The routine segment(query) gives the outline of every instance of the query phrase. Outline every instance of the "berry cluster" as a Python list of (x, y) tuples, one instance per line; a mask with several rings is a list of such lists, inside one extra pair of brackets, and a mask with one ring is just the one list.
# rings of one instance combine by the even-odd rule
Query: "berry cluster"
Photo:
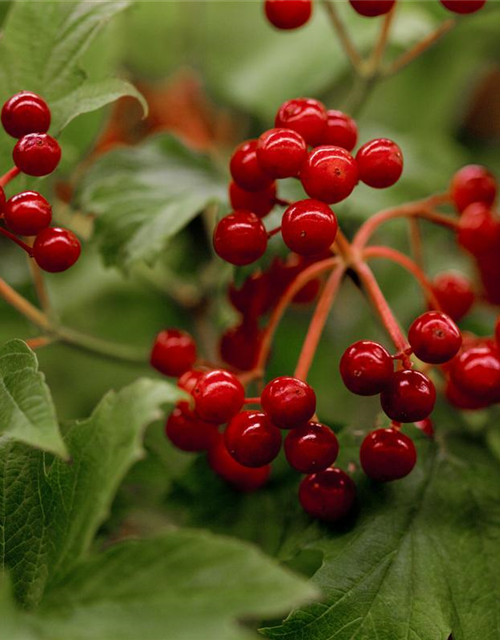
[[(263, 133), (259, 139), (246, 141), (237, 148), (230, 161), (230, 169), (233, 182), (230, 187), (230, 198), (234, 210), (219, 221), (214, 233), (214, 247), (217, 254), (229, 263), (239, 266), (254, 263), (265, 254), (269, 237), (280, 231), (284, 242), (291, 251), (303, 257), (314, 257), (326, 253), (336, 238), (338, 227), (337, 217), (329, 205), (345, 200), (353, 191), (359, 180), (374, 188), (388, 188), (399, 180), (403, 169), (403, 159), (401, 151), (395, 143), (386, 139), (375, 139), (362, 146), (354, 157), (351, 153), (357, 142), (358, 135), (355, 121), (344, 113), (334, 110), (328, 111), (320, 101), (308, 98), (298, 98), (286, 101), (277, 112), (274, 128)], [(276, 197), (276, 181), (285, 178), (298, 178), (309, 198), (289, 203), (283, 214), (280, 227), (267, 232), (262, 220), (276, 205), (284, 203)]]
[[(313, 0), (265, 0), (264, 8), (267, 19), (276, 29), (289, 30), (300, 28), (310, 20), (313, 12)], [(360, 15), (367, 17), (378, 17), (389, 13), (396, 6), (396, 0), (349, 0), (350, 5)], [(459, 14), (470, 14), (479, 10), (486, 4), (486, 0), (440, 0), (441, 4), (450, 11)]]
[[(6, 229), (0, 227), (0, 232), (23, 248), (37, 263), (44, 270), (50, 272), (58, 272), (66, 270), (77, 261), (81, 250), (80, 243), (72, 232), (66, 229), (50, 227), (52, 219), (52, 208), (48, 201), (36, 191), (24, 191), (6, 199), (4, 186), (20, 173), (36, 177), (46, 176), (54, 171), (58, 165), (61, 157), (61, 150), (57, 141), (47, 133), (51, 122), (51, 112), (45, 101), (36, 94), (25, 91), (13, 96), (4, 104), (1, 113), (2, 124), (7, 134), (18, 139), (13, 150), (13, 158), (15, 167), (0, 180), (0, 217), (3, 217)], [(34, 237), (32, 247), (16, 236)]]

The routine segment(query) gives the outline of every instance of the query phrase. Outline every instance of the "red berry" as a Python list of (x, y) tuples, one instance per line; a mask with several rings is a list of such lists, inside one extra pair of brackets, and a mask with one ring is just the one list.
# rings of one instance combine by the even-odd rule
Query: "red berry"
[(271, 186), (272, 182), (271, 178), (265, 174), (260, 165), (257, 158), (257, 140), (249, 140), (239, 145), (232, 156), (230, 163), (230, 172), (235, 183), (242, 189), (252, 192), (257, 192), (267, 189)]
[(268, 238), (266, 230), (259, 217), (249, 211), (238, 210), (221, 219), (215, 229), (213, 242), (215, 251), (221, 258), (230, 263), (239, 266), (251, 264), (264, 255), (267, 247)]
[(293, 298), (292, 303), (299, 305), (306, 305), (312, 303), (317, 297), (321, 288), (321, 282), (320, 278), (314, 278), (306, 284), (297, 292)]
[(275, 126), (279, 128), (287, 128), (295, 131), (302, 136), (308, 145), (315, 146), (322, 143), (325, 131), (327, 120), (327, 112), (325, 106), (318, 100), (306, 98), (299, 98), (289, 100), (280, 107), (277, 113), (275, 121)]
[(335, 239), (338, 228), (337, 218), (327, 204), (317, 200), (307, 199), (295, 203), (289, 206), (283, 215), (281, 232), (285, 243), (291, 250), (300, 255), (314, 256), (327, 251)]
[(305, 141), (302, 136), (292, 129), (274, 128), (261, 135), (257, 144), (257, 158), (263, 171), (272, 178), (280, 179), (292, 177), (297, 177), (303, 164), (307, 157), (307, 146)]
[(3, 213), (5, 206), (6, 202), (6, 198), (5, 193), (3, 187), (0, 186), (0, 214)]
[(490, 403), (486, 400), (480, 398), (457, 386), (450, 380), (447, 384), (445, 390), (446, 397), (450, 404), (451, 404), (456, 408), (462, 410), (479, 410), (488, 407)]
[(49, 226), (52, 218), (52, 211), (50, 203), (38, 193), (33, 191), (26, 191), (13, 196), (6, 202), (4, 210), (4, 217), (6, 225), (10, 230), (16, 234), (26, 236), (32, 236), (36, 235), (43, 229)]
[(39, 266), (44, 270), (48, 272), (61, 272), (66, 270), (76, 263), (81, 253), (81, 246), (75, 235), (67, 229), (47, 227), (38, 233), (33, 246), (33, 256)]
[(340, 147), (345, 149), (350, 152), (353, 150), (357, 143), (358, 137), (358, 130), (355, 120), (343, 112), (335, 110), (329, 110), (327, 113), (327, 124), (323, 139), (322, 144), (327, 145)]
[(436, 277), (432, 283), (433, 290), (440, 305), (442, 310), (456, 322), (463, 318), (469, 311), (474, 303), (475, 297), (471, 282), (464, 276), (458, 273), (452, 272), (444, 272)]
[(455, 13), (462, 14), (468, 14), (473, 13), (481, 9), (485, 4), (487, 0), (440, 0), (441, 4), (446, 8), (451, 11)]
[(214, 370), (206, 373), (199, 378), (192, 392), (195, 402), (195, 410), (199, 417), (203, 420), (217, 424), (222, 424), (227, 422), (235, 415), (239, 412), (244, 402), (244, 389), (236, 376), (229, 372), (222, 370)]
[(150, 358), (151, 365), (166, 376), (179, 377), (191, 368), (195, 362), (197, 357), (196, 345), (191, 335), (184, 331), (176, 329), (168, 329), (160, 332), (156, 337), (153, 346)]
[(426, 363), (433, 364), (443, 364), (451, 360), (458, 352), (462, 344), (462, 337), (460, 331), (452, 319), (447, 315), (441, 312), (435, 311), (430, 311), (421, 315), (414, 321), (409, 330), (408, 336), (409, 342), (415, 355), (421, 360)]
[(414, 468), (417, 458), (416, 450), (412, 440), (397, 429), (391, 428), (387, 429), (379, 429), (368, 434), (361, 445), (360, 454), (360, 460), (363, 470), (371, 479), (381, 482), (388, 482), (406, 477)]
[(223, 437), (220, 434), (213, 446), (209, 449), (208, 458), (209, 465), (216, 474), (237, 489), (244, 492), (250, 492), (255, 491), (262, 487), (267, 481), (269, 477), (271, 469), (270, 465), (256, 468), (245, 467), (236, 461), (227, 450)]
[(304, 510), (311, 516), (329, 522), (334, 522), (342, 519), (348, 514), (354, 503), (356, 496), (356, 489), (353, 481), (345, 472), (337, 468), (331, 468), (321, 472), (306, 476), (300, 484), (299, 493), (299, 500)]
[(232, 181), (229, 187), (229, 197), (231, 205), (235, 211), (241, 209), (251, 211), (260, 218), (264, 217), (271, 212), (275, 205), (276, 199), (276, 185), (274, 182), (268, 187), (262, 191), (250, 192), (240, 188), (236, 183)]
[(280, 452), (282, 436), (280, 430), (272, 425), (265, 413), (252, 411), (244, 411), (233, 417), (225, 430), (224, 437), (226, 448), (236, 461), (247, 467), (261, 467), (268, 464), (274, 460)]
[(268, 273), (259, 271), (250, 275), (238, 290), (232, 282), (229, 287), (229, 299), (234, 308), (245, 316), (245, 319), (250, 319), (255, 320), (268, 311), (272, 305), (272, 283)]
[(262, 407), (276, 426), (285, 429), (290, 429), (302, 425), (310, 420), (314, 414), (316, 407), (316, 397), (313, 389), (306, 383), (294, 377), (283, 376), (274, 379), (267, 384), (262, 393), (261, 400)]
[(206, 451), (213, 445), (217, 438), (218, 433), (217, 428), (214, 424), (204, 422), (190, 413), (186, 413), (180, 408), (175, 408), (166, 423), (165, 432), (167, 436), (174, 446), (183, 451), (190, 452), (195, 452)]
[(468, 165), (463, 167), (454, 174), (450, 184), (450, 194), (457, 211), (462, 212), (471, 204), (481, 202), (487, 205), (492, 205), (495, 201), (497, 190), (497, 185), (494, 176), (484, 167), (480, 165)]
[(381, 406), (388, 417), (397, 422), (407, 423), (420, 421), (426, 419), (433, 411), (436, 399), (436, 391), (434, 385), (430, 379), (420, 372), (408, 369), (395, 372), (390, 384), (381, 394)]
[(370, 187), (377, 188), (386, 188), (392, 186), (398, 181), (402, 174), (403, 168), (403, 157), (402, 152), (398, 145), (392, 141), (387, 139), (376, 139), (367, 143), (360, 148), (356, 156), (356, 160), (359, 172), (359, 179)]
[(348, 0), (358, 14), (367, 17), (375, 17), (389, 13), (395, 4), (397, 0)]
[(15, 138), (20, 138), (31, 133), (46, 133), (50, 127), (51, 117), (50, 109), (44, 100), (35, 93), (26, 91), (15, 94), (2, 106), (1, 119), (3, 127), (8, 134)]
[(454, 385), (468, 394), (476, 397), (478, 401), (493, 402), (500, 402), (500, 354), (492, 344), (484, 343), (463, 350), (452, 362), (450, 369), (450, 377)]
[(284, 448), (286, 457), (290, 465), (299, 472), (308, 474), (323, 471), (333, 464), (338, 456), (339, 446), (335, 433), (328, 427), (323, 424), (311, 422), (290, 431), (285, 438)]
[(296, 29), (306, 24), (312, 16), (312, 0), (265, 0), (264, 6), (266, 17), (273, 26), (279, 29), (286, 30)]
[(250, 371), (256, 365), (262, 340), (263, 334), (256, 322), (246, 319), (243, 322), (235, 327), (229, 329), (222, 335), (219, 348), (221, 357), (227, 364), (241, 371)]
[(45, 176), (53, 172), (58, 165), (61, 158), (61, 150), (57, 141), (50, 136), (44, 133), (30, 133), (19, 139), (14, 148), (13, 153), (13, 159), (16, 166), (20, 171), (28, 175), (38, 177)]
[[(199, 379), (204, 375), (205, 371), (190, 369), (180, 376), (177, 382), (177, 386), (191, 395)], [(192, 403), (183, 400), (177, 403), (177, 407), (182, 409), (182, 411), (186, 414), (196, 415), (193, 410), (194, 406), (194, 399), (192, 399)]]
[(365, 396), (380, 394), (390, 383), (394, 374), (394, 368), (393, 361), (388, 351), (380, 344), (370, 341), (358, 341), (349, 347), (344, 353), (340, 362), (340, 373), (346, 387), (353, 393)]
[(358, 181), (358, 170), (356, 162), (349, 152), (340, 147), (332, 146), (319, 146), (310, 153), (307, 160), (302, 169), (300, 176), (304, 189), (310, 197), (329, 204), (340, 202), (351, 194)]
[(490, 253), (478, 255), (475, 256), (484, 293), (485, 298), (492, 304), (496, 305), (500, 305), (500, 261), (498, 257), (498, 249)]
[(488, 205), (481, 203), (473, 203), (464, 210), (459, 220), (458, 235), (458, 243), (465, 249), (474, 255), (478, 255), (493, 251), (500, 246), (500, 223)]

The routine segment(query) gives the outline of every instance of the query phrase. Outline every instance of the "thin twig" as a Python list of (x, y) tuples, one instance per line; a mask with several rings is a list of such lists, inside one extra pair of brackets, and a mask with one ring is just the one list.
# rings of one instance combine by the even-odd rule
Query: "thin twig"
[(323, 5), (337, 34), (343, 49), (356, 72), (360, 75), (363, 75), (364, 62), (358, 50), (352, 40), (347, 30), (338, 13), (337, 8), (332, 0), (322, 0)]

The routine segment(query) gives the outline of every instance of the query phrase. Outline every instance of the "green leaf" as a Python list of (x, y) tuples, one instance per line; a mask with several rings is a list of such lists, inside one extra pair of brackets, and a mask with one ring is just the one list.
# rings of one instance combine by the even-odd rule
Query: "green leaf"
[(22, 340), (14, 340), (9, 342), (0, 349), (0, 436), (7, 436), (7, 440), (15, 440), (63, 457), (69, 456), (61, 436), (53, 402), (48, 388), (44, 381), (44, 376), (38, 370), (38, 364), (36, 356)]
[(120, 483), (129, 467), (142, 456), (142, 434), (146, 426), (161, 415), (158, 409), (165, 404), (173, 405), (181, 393), (173, 384), (143, 379), (118, 392), (109, 392), (87, 420), (75, 423), (67, 433), (66, 441), (72, 460), (70, 465), (58, 459), (50, 459), (44, 454), (6, 439), (0, 440), (0, 503), (2, 507), (0, 550), (0, 563), (10, 569), (16, 597), (29, 606), (39, 603), (48, 582), (59, 579), (87, 551), (99, 526), (107, 516), (111, 502)]
[[(18, 91), (27, 90), (36, 92), (43, 96), (53, 110), (52, 131), (57, 134), (72, 120), (79, 115), (97, 109), (122, 96), (131, 96), (140, 99), (139, 92), (128, 83), (110, 79), (92, 83), (78, 65), (82, 55), (105, 24), (130, 4), (129, 0), (99, 0), (88, 3), (84, 0), (63, 2), (55, 0), (40, 1), (36, 0), (27, 0), (14, 3), (8, 15), (0, 45), (0, 95), (5, 99)], [(12, 140), (5, 136), (1, 136), (0, 152), (5, 168), (11, 155)]]
[[(409, 478), (385, 487), (364, 481), (360, 483), (360, 515), (355, 525), (319, 528), (316, 539), (309, 542), (308, 547), (322, 552), (325, 560), (313, 580), (325, 594), (325, 602), (295, 611), (282, 626), (264, 630), (267, 637), (291, 640), (366, 640), (378, 637), (388, 640), (411, 638), (422, 640), (446, 640), (452, 631), (454, 640), (476, 640), (500, 637), (500, 618), (498, 603), (500, 591), (500, 467), (479, 442), (450, 436), (437, 446), (430, 442), (421, 443), (419, 454), (419, 464)], [(360, 444), (354, 438), (352, 451)]]
[(160, 135), (137, 147), (122, 149), (110, 152), (97, 161), (83, 179), (78, 200), (79, 205), (85, 212), (96, 214), (95, 236), (106, 264), (127, 270), (135, 263), (143, 261), (153, 263), (167, 245), (168, 241), (211, 203), (225, 198), (225, 185), (223, 179), (207, 157), (188, 149), (177, 139), (169, 135)]

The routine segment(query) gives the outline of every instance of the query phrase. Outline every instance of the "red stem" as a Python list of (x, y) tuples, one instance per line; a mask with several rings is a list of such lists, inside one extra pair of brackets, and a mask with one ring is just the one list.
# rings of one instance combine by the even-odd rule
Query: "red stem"
[(281, 226), (277, 227), (276, 228), (269, 231), (267, 233), (268, 238), (270, 238), (275, 235), (279, 233), (281, 230)]
[(32, 258), (34, 254), (32, 247), (25, 243), (12, 233), (6, 229), (0, 226), (0, 233), (14, 242), (18, 245)]
[(0, 178), (0, 187), (4, 187), (12, 180), (18, 175), (20, 174), (20, 170), (16, 167), (14, 167), (11, 169), (2, 176)]

